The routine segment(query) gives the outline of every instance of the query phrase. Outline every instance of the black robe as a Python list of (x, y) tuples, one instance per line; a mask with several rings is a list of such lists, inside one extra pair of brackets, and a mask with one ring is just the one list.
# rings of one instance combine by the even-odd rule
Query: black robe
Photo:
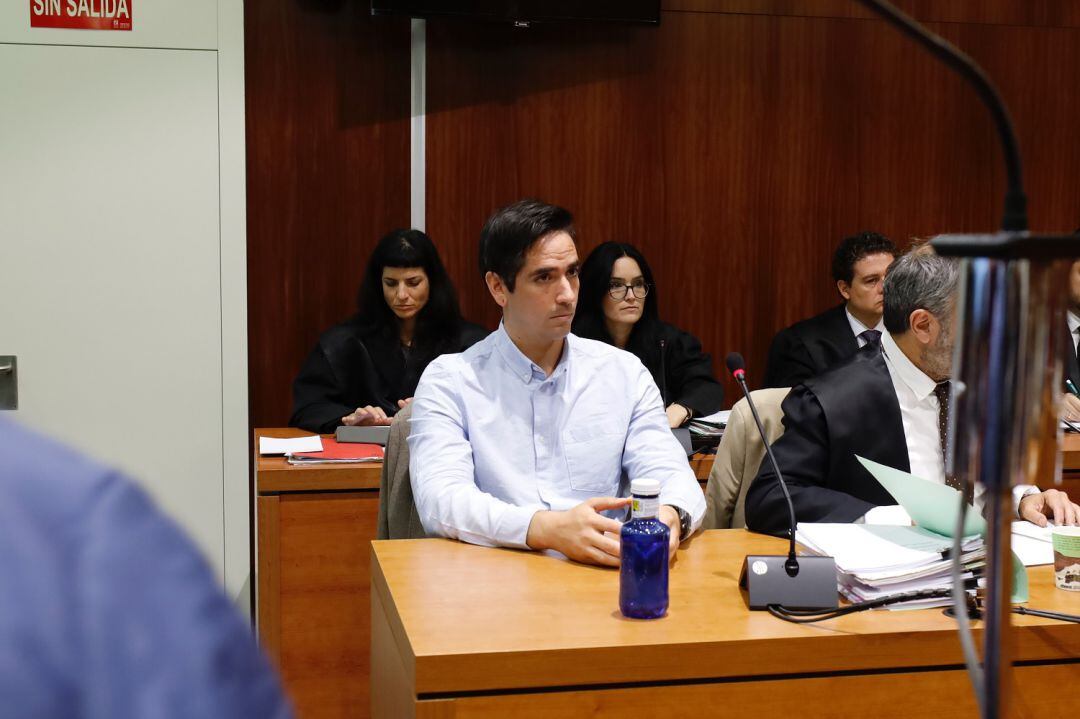
[(403, 348), (398, 338), (383, 333), (370, 331), (351, 320), (336, 326), (325, 332), (303, 365), (293, 384), (294, 409), (289, 424), (312, 432), (329, 433), (334, 431), (343, 417), (364, 406), (379, 406), (389, 415), (396, 414), (398, 400), (412, 397), (423, 371), (438, 354), (460, 352), (486, 336), (489, 332), (476, 324), (463, 322), (458, 339), (438, 352), (425, 352)]
[(636, 355), (650, 372), (662, 395), (665, 407), (673, 403), (677, 403), (692, 410), (694, 416), (708, 415), (719, 411), (723, 404), (723, 388), (713, 375), (710, 355), (703, 352), (699, 339), (667, 323), (659, 322), (650, 336), (633, 337), (626, 349)]
[[(1076, 348), (1073, 342), (1073, 336), (1066, 326), (1063, 353), (1063, 385), (1065, 380), (1071, 380), (1074, 386), (1080, 390), (1080, 364), (1077, 357)], [(1063, 390), (1069, 392), (1067, 385)]]
[(793, 387), (825, 371), (831, 367), (855, 354), (860, 347), (845, 313), (846, 304), (841, 304), (820, 314), (797, 323), (777, 333), (770, 346), (763, 387)]
[[(772, 444), (774, 454), (789, 489), (798, 522), (853, 522), (875, 506), (896, 504), (895, 500), (855, 458), (855, 454), (909, 472), (909, 458), (899, 403), (880, 345), (870, 343), (846, 361), (794, 388), (782, 404), (785, 433)], [(753, 531), (784, 535), (789, 529), (788, 507), (767, 456), (746, 495), (745, 511), (747, 527)]]

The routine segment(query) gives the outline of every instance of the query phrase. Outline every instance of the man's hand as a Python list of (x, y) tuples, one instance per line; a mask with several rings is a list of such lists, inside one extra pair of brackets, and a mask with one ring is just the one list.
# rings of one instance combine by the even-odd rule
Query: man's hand
[(594, 497), (566, 511), (539, 511), (534, 514), (528, 529), (526, 542), (529, 547), (536, 550), (553, 549), (578, 562), (603, 566), (618, 567), (620, 563), (620, 545), (619, 536), (622, 524), (616, 520), (600, 515), (601, 511), (626, 507), (630, 502), (630, 498)]
[(360, 426), (383, 425), (389, 425), (392, 421), (380, 407), (370, 406), (366, 406), (357, 409), (352, 413), (342, 418), (342, 424), (346, 426)]
[(1062, 416), (1066, 419), (1073, 422), (1080, 421), (1080, 398), (1070, 393), (1065, 393), (1063, 397), (1062, 406)]
[(414, 398), (411, 397), (407, 398), (398, 400), (397, 404), (399, 409), (402, 409), (412, 402)]
[(1047, 526), (1047, 518), (1052, 518), (1057, 526), (1080, 524), (1080, 506), (1070, 501), (1066, 493), (1055, 489), (1051, 489), (1028, 495), (1022, 498), (1019, 505), (1020, 517), (1041, 527)]
[(677, 512), (672, 506), (666, 505), (661, 505), (659, 512), (659, 520), (670, 528), (669, 555), (669, 562), (673, 563), (681, 540), (681, 523)]

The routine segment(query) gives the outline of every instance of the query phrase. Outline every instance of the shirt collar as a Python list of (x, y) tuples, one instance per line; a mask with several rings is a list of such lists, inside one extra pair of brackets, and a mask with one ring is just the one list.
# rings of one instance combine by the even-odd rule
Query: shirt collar
[(873, 328), (867, 327), (850, 312), (845, 304), (845, 314), (853, 333), (856, 337), (860, 336), (863, 332), (869, 329), (873, 329), (884, 334), (883, 318), (879, 319), (878, 323)]
[(556, 379), (568, 371), (572, 346), (572, 338), (576, 340), (571, 333), (566, 336), (562, 355), (551, 375), (547, 377), (542, 369), (523, 354), (506, 332), (501, 320), (498, 329), (493, 333), (495, 338), (495, 345), (500, 355), (512, 373), (528, 386), (534, 380), (541, 382), (547, 379)]
[(883, 353), (896, 371), (896, 375), (909, 388), (920, 402), (933, 393), (937, 383), (916, 366), (904, 353), (899, 347), (889, 332), (884, 332), (881, 337)]
[(1080, 328), (1080, 316), (1076, 315), (1071, 309), (1067, 313), (1067, 319), (1070, 333), (1076, 334), (1078, 328)]

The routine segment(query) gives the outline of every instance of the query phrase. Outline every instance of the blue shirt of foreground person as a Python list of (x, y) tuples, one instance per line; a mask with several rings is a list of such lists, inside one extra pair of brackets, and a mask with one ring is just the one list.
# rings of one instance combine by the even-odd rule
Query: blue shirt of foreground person
[(100, 719), (278, 717), (292, 716), (271, 670), (255, 644), (249, 628), (219, 589), (206, 563), (183, 534), (153, 506), (144, 493), (124, 478), (14, 424), (0, 422), (0, 717), (47, 719)]
[(489, 291), (504, 313), (501, 328), (463, 353), (441, 356), (428, 366), (416, 390), (409, 438), (411, 482), (419, 516), (426, 532), (483, 545), (558, 551), (577, 562), (618, 566), (620, 522), (606, 514), (625, 508), (630, 500), (621, 497), (632, 478), (654, 478), (662, 483), (660, 519), (671, 528), (670, 554), (673, 558), (685, 526), (687, 537), (699, 526), (705, 510), (703, 494), (676, 439), (672, 435), (659, 391), (646, 368), (629, 352), (569, 334), (578, 295), (578, 258), (570, 212), (535, 200), (524, 200), (495, 212), (481, 233), (480, 267)]

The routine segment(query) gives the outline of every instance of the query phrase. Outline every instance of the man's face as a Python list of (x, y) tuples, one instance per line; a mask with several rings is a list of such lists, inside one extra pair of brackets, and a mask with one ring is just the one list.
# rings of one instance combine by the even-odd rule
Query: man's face
[(1072, 263), (1069, 272), (1069, 308), (1080, 315), (1080, 261), (1076, 261)]
[(505, 329), (515, 340), (531, 344), (543, 344), (563, 339), (569, 333), (576, 306), (579, 288), (579, 262), (574, 241), (567, 232), (559, 231), (542, 237), (527, 251), (524, 264), (516, 276), (514, 292), (510, 292), (493, 273), (489, 273), (488, 286), (495, 300), (503, 308)]
[(951, 377), (956, 318), (955, 308), (950, 308), (946, 316), (942, 318), (920, 309), (916, 312), (924, 312), (929, 318), (926, 325), (927, 332), (926, 343), (922, 350), (919, 364), (924, 373), (936, 381), (943, 381)]
[(879, 320), (883, 312), (883, 282), (887, 269), (894, 258), (890, 253), (875, 253), (858, 260), (853, 266), (853, 278), (850, 284), (841, 280), (837, 284), (839, 291), (846, 301), (853, 315), (864, 317), (874, 316)]

